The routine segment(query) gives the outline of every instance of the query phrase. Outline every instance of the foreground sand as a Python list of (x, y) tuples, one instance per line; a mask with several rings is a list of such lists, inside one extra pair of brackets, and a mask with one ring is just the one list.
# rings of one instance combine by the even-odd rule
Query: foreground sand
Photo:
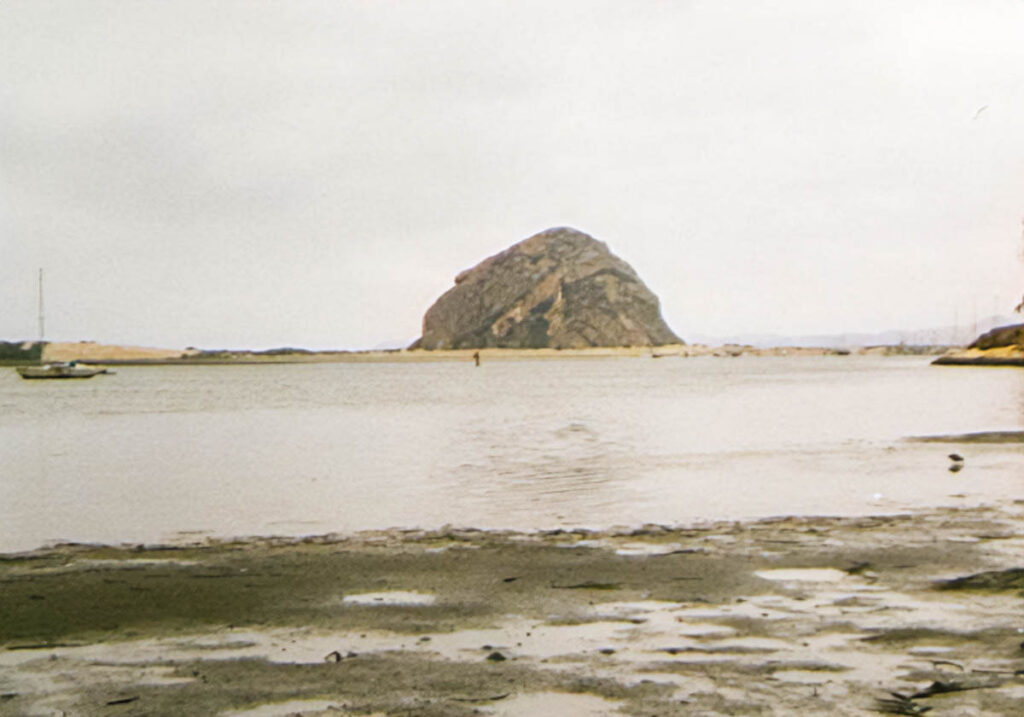
[(470, 715), (818, 715), (895, 714), (1021, 715), (1024, 702), (1024, 500), (1010, 505), (872, 518), (795, 518), (683, 528), (649, 526), (636, 530), (518, 534), (465, 530), (397, 531), (283, 541), (267, 539), (165, 547), (64, 546), (0, 558), (0, 715)]

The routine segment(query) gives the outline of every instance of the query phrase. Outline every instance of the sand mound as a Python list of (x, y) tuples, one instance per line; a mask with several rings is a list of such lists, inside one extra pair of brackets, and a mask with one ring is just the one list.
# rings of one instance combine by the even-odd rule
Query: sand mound
[(169, 349), (129, 346), (99, 344), (94, 342), (56, 342), (45, 344), (42, 357), (43, 362), (80, 360), (95, 361), (141, 360), (150, 359), (154, 360), (180, 358), (191, 353), (178, 349)]

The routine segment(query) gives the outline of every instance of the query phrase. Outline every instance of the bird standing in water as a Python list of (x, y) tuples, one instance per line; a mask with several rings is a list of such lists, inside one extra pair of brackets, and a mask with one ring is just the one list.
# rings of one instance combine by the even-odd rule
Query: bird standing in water
[(951, 461), (951, 465), (949, 467), (949, 471), (954, 472), (959, 472), (964, 466), (965, 459), (960, 455), (956, 453), (950, 453), (948, 456)]

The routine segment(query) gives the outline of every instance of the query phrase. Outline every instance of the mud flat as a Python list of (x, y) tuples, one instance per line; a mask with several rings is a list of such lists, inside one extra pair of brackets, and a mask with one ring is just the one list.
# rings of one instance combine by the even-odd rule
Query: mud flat
[(263, 539), (166, 546), (60, 546), (0, 558), (0, 715), (471, 715), (563, 715), (912, 714), (1019, 715), (1024, 693), (1024, 500), (1008, 505), (868, 518), (790, 518), (681, 528), (658, 526), (597, 532), (559, 531), (525, 534), (469, 530), (391, 531), (287, 540)]

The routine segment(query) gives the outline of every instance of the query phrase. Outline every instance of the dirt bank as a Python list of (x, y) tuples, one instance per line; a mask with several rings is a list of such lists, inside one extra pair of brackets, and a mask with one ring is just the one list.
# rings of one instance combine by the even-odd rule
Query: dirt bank
[(682, 529), (654, 526), (630, 531), (523, 534), (454, 530), (158, 547), (66, 546), (0, 559), (0, 713), (4, 715), (545, 714), (582, 715), (871, 714), (883, 709), (911, 715), (931, 706), (936, 714), (1006, 715), (1018, 713), (1024, 691), (1023, 504), (860, 519), (793, 518)]

